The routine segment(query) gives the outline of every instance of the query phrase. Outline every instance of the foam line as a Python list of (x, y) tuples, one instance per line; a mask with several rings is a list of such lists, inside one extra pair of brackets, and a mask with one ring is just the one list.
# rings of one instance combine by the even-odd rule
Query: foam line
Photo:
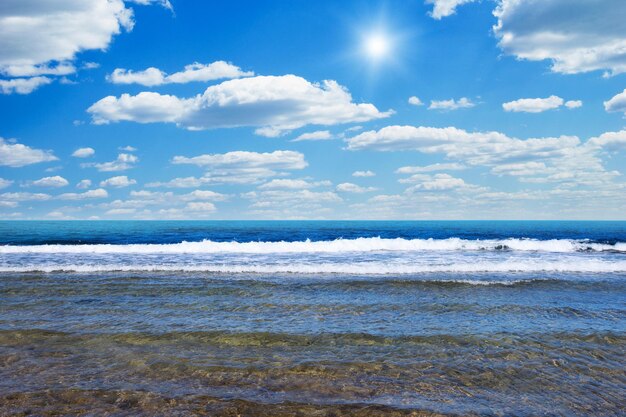
[(330, 241), (258, 242), (218, 242), (207, 240), (196, 242), (184, 242), (172, 244), (136, 244), (118, 245), (104, 244), (82, 245), (60, 245), (0, 246), (0, 254), (39, 253), (118, 253), (122, 254), (135, 253), (139, 254), (218, 253), (329, 253), (389, 251), (530, 251), (563, 253), (587, 251), (601, 252), (605, 251), (626, 252), (626, 243), (607, 244), (597, 243), (581, 240), (558, 239), (548, 240), (521, 239), (483, 240), (467, 240), (458, 238), (438, 239), (388, 239), (377, 237), (370, 238), (340, 239)]

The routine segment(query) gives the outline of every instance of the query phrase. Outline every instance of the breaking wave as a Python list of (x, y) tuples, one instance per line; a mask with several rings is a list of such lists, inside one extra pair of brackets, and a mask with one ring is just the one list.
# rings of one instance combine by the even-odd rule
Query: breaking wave
[(238, 242), (234, 241), (222, 242), (208, 240), (167, 244), (135, 244), (117, 245), (107, 244), (73, 245), (58, 245), (0, 246), (0, 254), (39, 253), (69, 253), (176, 254), (243, 253), (259, 254), (280, 253), (335, 253), (358, 252), (396, 251), (524, 251), (566, 253), (579, 252), (626, 252), (626, 242), (618, 242), (613, 244), (592, 242), (587, 240), (556, 239), (548, 240), (525, 239), (469, 240), (457, 238), (439, 239), (405, 239), (401, 238), (389, 239), (377, 237), (368, 238), (342, 239), (326, 241), (291, 241), (266, 242), (260, 241)]

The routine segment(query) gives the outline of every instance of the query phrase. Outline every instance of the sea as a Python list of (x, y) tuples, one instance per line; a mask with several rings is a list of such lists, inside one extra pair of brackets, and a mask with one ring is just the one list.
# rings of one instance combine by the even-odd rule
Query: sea
[(626, 411), (626, 222), (560, 221), (4, 221), (0, 223), (0, 415), (183, 416), (624, 416)]

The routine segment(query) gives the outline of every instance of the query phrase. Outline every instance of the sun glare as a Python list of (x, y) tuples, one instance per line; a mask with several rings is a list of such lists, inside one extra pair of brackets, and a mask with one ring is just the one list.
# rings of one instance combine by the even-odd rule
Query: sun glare
[(389, 40), (386, 35), (379, 33), (375, 33), (377, 34), (372, 34), (367, 37), (364, 42), (364, 48), (367, 55), (372, 59), (377, 60), (387, 55), (390, 49), (390, 44)]

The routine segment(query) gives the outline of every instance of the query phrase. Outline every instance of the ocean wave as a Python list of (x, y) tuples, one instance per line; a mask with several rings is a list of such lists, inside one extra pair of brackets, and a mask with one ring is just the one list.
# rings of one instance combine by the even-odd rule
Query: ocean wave
[(195, 242), (183, 242), (171, 244), (105, 244), (61, 245), (57, 244), (21, 246), (9, 245), (0, 246), (0, 254), (41, 253), (73, 253), (166, 254), (239, 253), (263, 254), (276, 253), (337, 253), (360, 252), (396, 251), (525, 251), (566, 253), (577, 252), (617, 252), (626, 253), (626, 242), (618, 242), (613, 244), (592, 242), (585, 240), (555, 239), (548, 240), (526, 239), (516, 239), (470, 240), (457, 238), (439, 239), (407, 239), (401, 238), (389, 239), (377, 237), (370, 238), (340, 239), (325, 241), (290, 241), (267, 242), (261, 241), (239, 242), (234, 241), (222, 242), (207, 240)]
[(62, 272), (94, 273), (101, 272), (193, 272), (238, 274), (242, 273), (263, 274), (333, 274), (356, 275), (415, 275), (427, 273), (498, 273), (523, 272), (527, 273), (550, 272), (605, 273), (626, 273), (626, 261), (605, 261), (597, 259), (582, 259), (575, 262), (543, 260), (520, 260), (464, 262), (445, 264), (400, 264), (376, 262), (309, 263), (271, 264), (152, 264), (39, 264), (5, 265), (0, 266), (0, 272), (22, 273), (37, 272), (47, 273)]

